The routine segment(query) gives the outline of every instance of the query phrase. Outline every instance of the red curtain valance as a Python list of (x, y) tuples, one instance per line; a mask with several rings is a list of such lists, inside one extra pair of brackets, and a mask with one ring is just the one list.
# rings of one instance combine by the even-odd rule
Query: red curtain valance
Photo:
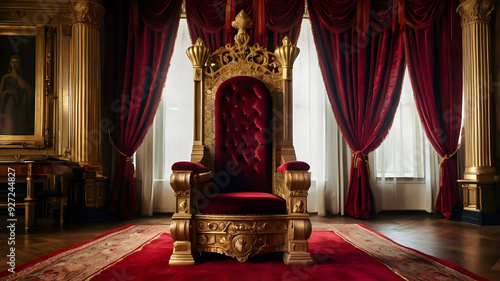
[(312, 10), (315, 14), (320, 15), (320, 20), (323, 26), (336, 33), (340, 33), (355, 27), (359, 30), (366, 32), (369, 26), (374, 30), (379, 31), (385, 30), (390, 27), (395, 31), (404, 31), (405, 24), (415, 29), (424, 29), (428, 27), (439, 17), (448, 5), (448, 1), (438, 0), (340, 0), (334, 1), (312, 0)]
[[(174, 20), (178, 20), (176, 14), (179, 10), (170, 8), (172, 0), (156, 0), (154, 1), (138, 1), (138, 14), (141, 18), (143, 24), (149, 28), (156, 31), (161, 31), (169, 28)], [(133, 18), (135, 19), (134, 25), (138, 24), (137, 18)]]
[(405, 0), (405, 16), (406, 24), (411, 27), (415, 29), (424, 29), (426, 28), (441, 15), (444, 9), (449, 1), (435, 0), (421, 0), (415, 1)]
[(231, 22), (242, 9), (254, 19), (254, 28), (250, 31), (250, 35), (253, 36), (253, 42), (261, 45), (271, 50), (276, 46), (281, 45), (281, 40), (287, 34), (294, 45), (297, 42), (306, 3), (302, 0), (197, 0), (186, 1), (186, 11), (190, 34), (193, 45), (199, 36), (204, 40), (210, 50), (213, 51), (222, 46), (233, 41), (236, 30), (231, 27)]
[(365, 33), (371, 30), (378, 32), (391, 28), (395, 31), (403, 31), (405, 22), (404, 19), (404, 0), (370, 0), (372, 1), (360, 0), (356, 1), (350, 0), (329, 1), (319, 0), (311, 0), (309, 8), (311, 13), (318, 15), (318, 18), (323, 26), (332, 32), (337, 33), (341, 33), (353, 28)]

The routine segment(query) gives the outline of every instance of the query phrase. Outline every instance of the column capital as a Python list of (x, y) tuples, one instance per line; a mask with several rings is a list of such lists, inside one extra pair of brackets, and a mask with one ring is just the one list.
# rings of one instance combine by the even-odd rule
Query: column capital
[(470, 24), (482, 22), (483, 23), (489, 23), (491, 20), (491, 13), (495, 7), (494, 0), (460, 0), (460, 3), (457, 9), (457, 11), (460, 15), (462, 19), (461, 24), (465, 26)]
[(101, 19), (104, 15), (105, 11), (104, 7), (101, 5), (99, 0), (70, 0), (70, 7), (72, 12), (75, 17), (75, 23), (80, 23), (92, 25), (98, 27)]

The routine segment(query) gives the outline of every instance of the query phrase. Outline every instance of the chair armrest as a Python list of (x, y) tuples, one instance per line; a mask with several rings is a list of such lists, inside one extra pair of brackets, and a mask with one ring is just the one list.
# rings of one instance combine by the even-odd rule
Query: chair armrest
[(210, 170), (202, 164), (201, 163), (185, 161), (181, 161), (173, 164), (171, 169), (175, 172), (176, 171), (191, 171), (199, 173), (209, 172)]
[(311, 177), (308, 171), (310, 167), (307, 163), (300, 161), (291, 161), (280, 165), (277, 169), (278, 174), (283, 175), (279, 177), (284, 181), (284, 189), (283, 191), (284, 197), (287, 202), (288, 214), (307, 214), (307, 199), (308, 193), (311, 183)]
[(210, 170), (202, 164), (194, 162), (177, 162), (172, 165), (173, 171), (170, 178), (170, 184), (175, 193), (175, 196), (177, 200), (176, 213), (194, 213), (193, 194), (192, 193), (200, 184), (209, 180), (212, 178), (212, 174)]
[(282, 173), (286, 173), (286, 171), (307, 171), (311, 168), (310, 167), (306, 162), (298, 161), (290, 161), (281, 165), (277, 168), (277, 172)]

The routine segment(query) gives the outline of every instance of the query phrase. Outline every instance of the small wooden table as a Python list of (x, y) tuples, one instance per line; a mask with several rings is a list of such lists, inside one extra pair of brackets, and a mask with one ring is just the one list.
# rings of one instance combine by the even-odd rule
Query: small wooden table
[[(9, 178), (9, 172), (15, 171), (13, 176), (11, 173), (11, 177), (14, 177), (16, 181), (18, 181), (25, 177), (27, 185), (27, 194), (23, 203), (16, 202), (16, 207), (25, 207), (25, 233), (28, 233), (34, 227), (34, 207), (37, 202), (34, 191), (34, 177), (39, 175), (50, 176), (62, 176), (62, 178), (72, 173), (73, 169), (80, 168), (78, 163), (69, 161), (57, 160), (37, 160), (33, 161), (25, 160), (27, 161), (13, 162), (6, 161), (0, 162), (0, 179)], [(60, 224), (62, 224), (63, 218), (63, 198), (61, 198)], [(0, 207), (7, 207), (9, 203), (5, 202), (0, 202)], [(65, 188), (63, 188), (63, 183), (61, 183), (61, 192), (65, 195)]]

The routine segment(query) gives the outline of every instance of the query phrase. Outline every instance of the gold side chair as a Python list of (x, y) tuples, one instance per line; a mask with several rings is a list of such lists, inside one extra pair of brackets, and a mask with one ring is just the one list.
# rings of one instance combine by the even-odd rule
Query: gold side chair
[(255, 255), (273, 252), (283, 252), (284, 263), (292, 265), (309, 265), (314, 262), (308, 250), (308, 239), (311, 233), (311, 224), (307, 210), (307, 198), (310, 181), (309, 164), (296, 160), (292, 136), (292, 66), (299, 52), (298, 48), (290, 43), (286, 36), (283, 40), (283, 46), (277, 48), (273, 53), (257, 44), (249, 45), (250, 37), (245, 30), (253, 25), (251, 20), (242, 10), (231, 24), (237, 31), (234, 43), (220, 48), (211, 54), (201, 38), (186, 52), (194, 67), (194, 142), (190, 161), (178, 162), (172, 166), (171, 185), (176, 195), (176, 211), (172, 217), (171, 234), (174, 241), (174, 248), (169, 265), (194, 265), (201, 252), (220, 253), (244, 262)]

